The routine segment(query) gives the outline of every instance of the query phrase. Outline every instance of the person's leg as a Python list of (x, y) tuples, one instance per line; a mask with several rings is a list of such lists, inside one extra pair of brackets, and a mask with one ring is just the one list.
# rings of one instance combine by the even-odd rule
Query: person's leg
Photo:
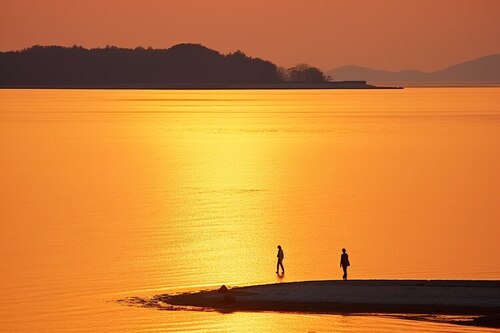
[(279, 268), (280, 262), (278, 258), (276, 269), (276, 274), (280, 273), (279, 272)]
[(343, 280), (347, 280), (347, 266), (343, 266), (342, 269), (343, 267), (343, 272), (344, 272), (343, 276)]
[(280, 265), (282, 270), (282, 274), (284, 274), (284, 267), (282, 263), (282, 261), (280, 261)]

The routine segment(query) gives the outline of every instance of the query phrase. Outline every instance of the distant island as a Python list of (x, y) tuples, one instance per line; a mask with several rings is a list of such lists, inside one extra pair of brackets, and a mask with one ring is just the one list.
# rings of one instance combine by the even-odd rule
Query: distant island
[(0, 52), (0, 87), (5, 88), (108, 88), (161, 89), (335, 89), (372, 89), (377, 87), (367, 84), (365, 80), (331, 81), (318, 68), (303, 64), (286, 69), (277, 66), (269, 61), (258, 58), (250, 57), (239, 51), (225, 55), (199, 44), (179, 44), (166, 49), (139, 48), (129, 49), (110, 46), (103, 48), (88, 49), (78, 46), (69, 47), (53, 46), (35, 46), (19, 51)]
[(495, 54), (453, 65), (442, 70), (428, 73), (414, 70), (406, 70), (394, 72), (350, 65), (341, 67), (327, 71), (326, 74), (341, 80), (357, 80), (361, 79), (366, 80), (374, 84), (381, 84), (411, 86), (500, 86), (500, 54)]

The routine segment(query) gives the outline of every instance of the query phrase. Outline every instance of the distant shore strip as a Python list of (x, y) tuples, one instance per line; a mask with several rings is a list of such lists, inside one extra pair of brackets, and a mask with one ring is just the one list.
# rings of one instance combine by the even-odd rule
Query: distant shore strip
[(348, 89), (403, 89), (403, 87), (389, 87), (369, 85), (364, 81), (334, 81), (323, 83), (279, 83), (233, 84), (229, 83), (227, 84), (216, 83), (212, 84), (208, 83), (202, 84), (179, 83), (157, 84), (148, 85), (144, 84), (112, 85), (60, 85), (62, 86), (52, 85), (4, 86), (0, 86), (0, 89), (132, 89), (171, 90), (293, 90)]

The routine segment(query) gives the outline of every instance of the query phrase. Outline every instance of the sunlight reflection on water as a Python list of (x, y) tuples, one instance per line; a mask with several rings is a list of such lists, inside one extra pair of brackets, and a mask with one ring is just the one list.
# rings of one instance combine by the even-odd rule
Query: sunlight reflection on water
[(0, 149), (2, 153), (0, 203), (2, 282), (5, 290), (0, 301), (0, 329), (8, 331), (134, 331), (138, 330), (195, 331), (257, 331), (420, 332), (473, 332), (472, 328), (377, 317), (238, 313), (234, 314), (169, 312), (140, 309), (117, 304), (111, 301), (132, 296), (148, 297), (159, 293), (201, 289), (215, 286), (278, 282), (274, 274), (277, 244), (284, 246), (286, 274), (284, 281), (340, 278), (342, 274), (337, 266), (341, 247), (347, 247), (352, 265), (350, 273), (353, 278), (499, 279), (500, 271), (497, 219), (500, 214), (500, 150), (500, 96), (498, 88), (448, 89), (437, 88), (390, 91), (250, 91), (0, 90)]

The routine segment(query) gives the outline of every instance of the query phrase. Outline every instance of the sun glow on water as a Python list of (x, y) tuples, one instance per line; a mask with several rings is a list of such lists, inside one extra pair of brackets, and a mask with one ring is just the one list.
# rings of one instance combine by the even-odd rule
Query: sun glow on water
[[(0, 327), (11, 331), (80, 329), (104, 331), (133, 331), (144, 327), (176, 331), (180, 327), (218, 331), (260, 327), (278, 331), (281, 326), (298, 331), (328, 329), (369, 331), (370, 325), (382, 319), (310, 316), (293, 317), (274, 314), (242, 314), (223, 316), (216, 314), (170, 313), (127, 308), (107, 301), (124, 297), (143, 296), (217, 286), (275, 282), (276, 244), (284, 246), (286, 281), (341, 278), (338, 260), (342, 246), (348, 249), (352, 265), (350, 273), (353, 278), (498, 279), (500, 274), (497, 243), (500, 188), (499, 123), (500, 94), (496, 88), (454, 89), (407, 89), (400, 91), (170, 91), (93, 90), (77, 91), (1, 90), (0, 149), (2, 153), (0, 202), (2, 282), (5, 289), (0, 307)], [(401, 333), (408, 324), (386, 319), (383, 325)], [(440, 330), (430, 325), (418, 330)]]

